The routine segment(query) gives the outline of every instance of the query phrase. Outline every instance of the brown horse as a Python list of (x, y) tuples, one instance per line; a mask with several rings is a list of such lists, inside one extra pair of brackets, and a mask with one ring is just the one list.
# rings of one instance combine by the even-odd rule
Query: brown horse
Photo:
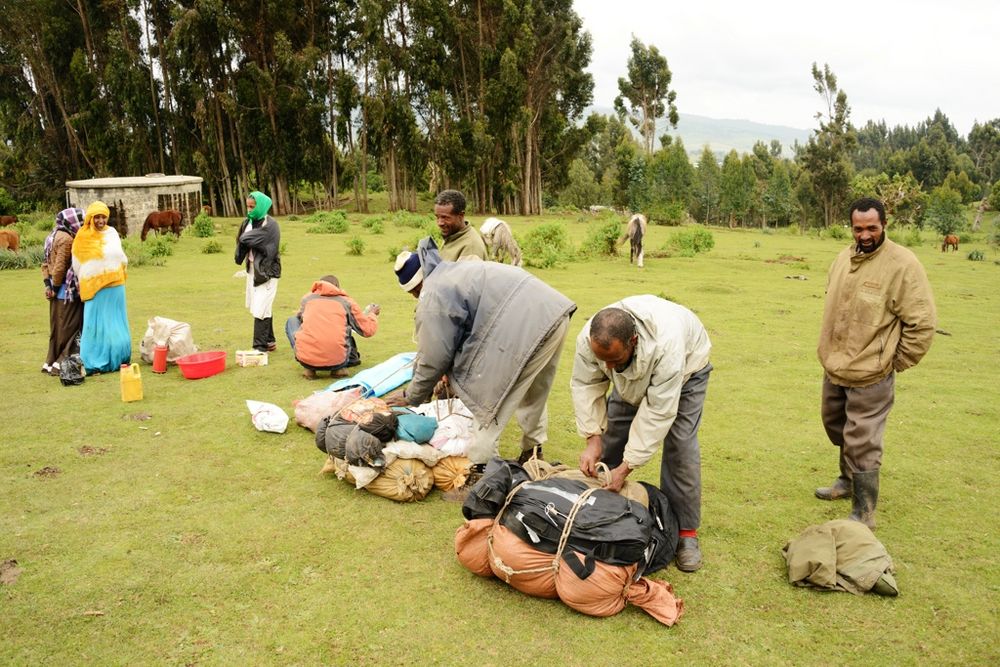
[(9, 250), (16, 253), (19, 249), (19, 235), (16, 229), (0, 229), (0, 250)]
[(150, 230), (154, 230), (159, 234), (168, 229), (179, 237), (180, 233), (182, 216), (180, 212), (176, 210), (165, 210), (163, 211), (155, 211), (149, 214), (146, 219), (141, 234), (141, 240), (145, 241), (147, 235)]
[(943, 253), (950, 247), (954, 251), (958, 251), (959, 238), (955, 235), (950, 234), (945, 237), (941, 249)]
[(0, 215), (0, 227), (12, 225), (18, 221), (18, 217), (15, 215)]

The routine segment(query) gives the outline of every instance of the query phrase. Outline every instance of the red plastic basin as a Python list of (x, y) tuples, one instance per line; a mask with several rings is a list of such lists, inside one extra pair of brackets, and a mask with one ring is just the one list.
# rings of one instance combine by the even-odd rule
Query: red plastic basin
[(178, 358), (176, 362), (180, 369), (183, 376), (187, 379), (198, 379), (208, 377), (220, 373), (225, 369), (226, 363), (227, 351), (223, 350), (209, 351), (195, 353)]

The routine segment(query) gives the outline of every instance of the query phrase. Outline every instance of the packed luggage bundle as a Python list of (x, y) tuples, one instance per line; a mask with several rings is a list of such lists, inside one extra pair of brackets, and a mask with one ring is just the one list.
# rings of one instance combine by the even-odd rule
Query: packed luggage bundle
[(457, 531), (455, 541), (458, 558), (467, 569), (483, 577), (495, 576), (528, 595), (547, 598), (558, 598), (570, 607), (588, 615), (607, 616), (620, 612), (628, 602), (639, 607), (669, 627), (682, 615), (683, 601), (675, 597), (669, 583), (644, 576), (665, 567), (673, 558), (677, 543), (677, 524), (665, 496), (656, 487), (644, 484), (649, 506), (578, 479), (555, 477), (534, 480), (524, 467), (512, 461), (493, 459), (463, 505), (463, 514), (468, 521)]
[(392, 410), (379, 398), (358, 399), (340, 408), (338, 412), (320, 419), (316, 429), (316, 445), (329, 456), (322, 473), (335, 473), (339, 478), (377, 495), (401, 502), (421, 500), (435, 487), (447, 492), (464, 484), (469, 471), (469, 462), (462, 452), (453, 454), (426, 443), (432, 440), (438, 428), (437, 420), (414, 412)]

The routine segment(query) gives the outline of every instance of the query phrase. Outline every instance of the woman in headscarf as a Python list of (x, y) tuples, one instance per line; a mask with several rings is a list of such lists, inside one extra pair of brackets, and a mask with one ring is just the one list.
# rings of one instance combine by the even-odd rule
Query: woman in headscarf
[(49, 302), (50, 330), (48, 353), (41, 370), (52, 375), (59, 375), (61, 361), (71, 354), (78, 352), (78, 343), (83, 317), (83, 303), (80, 299), (78, 280), (72, 268), (72, 249), (73, 241), (83, 222), (84, 212), (78, 208), (67, 208), (56, 215), (53, 231), (47, 237), (44, 244), (44, 258), (42, 270), (46, 298)]
[(246, 290), (246, 306), (254, 318), (253, 348), (259, 351), (275, 351), (276, 345), (272, 320), (272, 308), (281, 272), (281, 266), (279, 254), (280, 232), (277, 221), (267, 214), (273, 201), (262, 192), (254, 191), (246, 198), (247, 215), (238, 232), (235, 256), (236, 265), (245, 263), (247, 273)]
[(79, 294), (84, 303), (83, 326), (80, 341), (80, 355), (86, 370), (90, 374), (117, 370), (131, 360), (131, 340), (126, 308), (125, 286), (128, 260), (125, 254), (117, 231), (108, 225), (109, 209), (103, 202), (96, 201), (87, 208), (83, 225), (77, 234), (72, 245), (73, 270), (79, 282)]

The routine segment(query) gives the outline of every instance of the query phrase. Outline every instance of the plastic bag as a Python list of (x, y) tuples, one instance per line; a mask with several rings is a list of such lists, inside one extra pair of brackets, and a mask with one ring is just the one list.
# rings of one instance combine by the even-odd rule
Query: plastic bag
[(63, 360), (60, 364), (60, 381), (65, 386), (78, 385), (83, 383), (85, 378), (82, 360), (79, 354), (72, 354)]
[(252, 422), (258, 431), (264, 431), (278, 433), (284, 433), (287, 427), (289, 421), (289, 417), (279, 406), (269, 403), (250, 400), (246, 400), (246, 404), (252, 416)]
[(139, 347), (141, 360), (152, 364), (155, 347), (158, 342), (168, 346), (167, 363), (176, 363), (177, 358), (198, 352), (198, 347), (194, 344), (191, 327), (188, 323), (175, 321), (164, 317), (155, 316), (148, 321), (148, 327)]
[(342, 392), (319, 391), (302, 400), (293, 402), (295, 419), (298, 424), (315, 432), (319, 423), (323, 418), (337, 413), (343, 408), (359, 399), (361, 390), (356, 388)]

